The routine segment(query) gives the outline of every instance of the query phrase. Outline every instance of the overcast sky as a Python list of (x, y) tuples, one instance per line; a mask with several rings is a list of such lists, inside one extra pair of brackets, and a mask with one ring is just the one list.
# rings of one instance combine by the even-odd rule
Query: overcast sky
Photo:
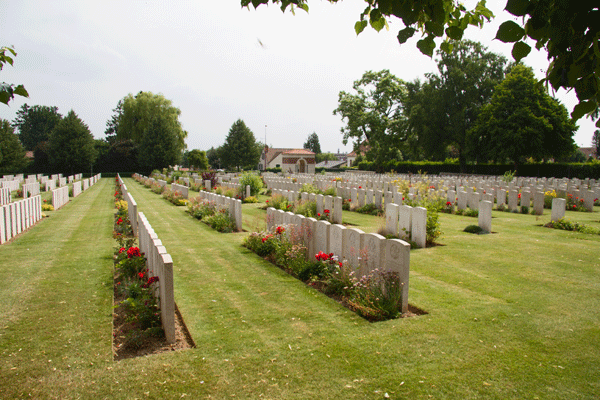
[[(377, 71), (388, 69), (396, 76), (407, 81), (423, 78), (424, 73), (437, 71), (435, 62), (417, 51), (414, 38), (400, 48), (395, 35), (403, 26), (399, 20), (389, 20), (390, 30), (377, 33), (368, 27), (358, 38), (352, 29), (366, 3), (356, 0), (348, 0), (332, 5), (325, 1), (315, 0), (309, 2), (310, 12), (282, 13), (277, 6), (242, 9), (238, 0), (152, 1), (127, 1), (3, 0), (0, 4), (0, 45), (13, 45), (17, 52), (14, 66), (7, 65), (1, 72), (0, 81), (24, 85), (30, 94), (28, 99), (18, 97), (7, 107), (0, 104), (0, 118), (12, 120), (22, 104), (56, 106), (64, 116), (72, 108), (88, 126), (96, 138), (103, 138), (106, 124), (119, 100), (127, 95), (145, 91), (162, 94), (181, 110), (181, 123), (188, 133), (187, 148), (204, 150), (222, 145), (230, 128), (237, 119), (242, 119), (260, 140), (276, 147), (301, 147), (311, 133), (317, 133), (323, 151), (351, 151), (351, 145), (343, 146), (340, 130), (344, 122), (333, 114), (340, 91), (351, 91), (353, 82), (368, 70)], [(511, 46), (493, 39), (498, 25), (511, 16), (502, 11), (505, 1), (487, 1), (497, 17), (486, 29), (469, 28), (467, 37), (510, 59)], [(590, 146), (594, 125), (589, 119), (580, 120), (575, 140), (579, 146)], [(547, 66), (546, 55), (535, 51), (524, 60), (541, 78)], [(576, 102), (575, 94), (562, 91), (555, 95), (571, 111)]]

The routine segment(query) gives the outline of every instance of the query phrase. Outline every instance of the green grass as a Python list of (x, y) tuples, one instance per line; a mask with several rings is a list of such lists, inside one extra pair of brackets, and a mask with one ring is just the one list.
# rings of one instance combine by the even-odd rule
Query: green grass
[[(386, 392), (390, 398), (538, 398), (542, 399), (595, 398), (600, 391), (600, 274), (599, 237), (541, 227), (549, 219), (549, 210), (543, 217), (495, 212), (490, 235), (472, 235), (461, 231), (474, 219), (440, 213), (443, 235), (439, 246), (411, 251), (410, 303), (427, 311), (428, 315), (370, 324), (240, 246), (247, 233), (219, 234), (134, 181), (126, 180), (127, 187), (174, 259), (175, 298), (198, 348), (115, 363), (110, 360), (111, 287), (112, 179), (105, 179), (11, 243), (1, 247), (0, 277), (4, 284), (0, 290), (0, 369), (2, 398), (32, 397), (37, 398), (237, 398), (383, 398)], [(376, 231), (382, 219), (345, 211), (344, 220), (367, 232)], [(244, 229), (253, 228), (266, 213), (255, 204), (244, 204)], [(589, 225), (600, 220), (598, 207), (594, 213), (567, 213), (567, 217)]]

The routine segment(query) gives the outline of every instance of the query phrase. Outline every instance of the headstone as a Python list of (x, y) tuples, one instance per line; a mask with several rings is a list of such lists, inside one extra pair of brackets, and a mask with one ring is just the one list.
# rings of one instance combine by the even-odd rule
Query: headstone
[(412, 209), (411, 236), (411, 240), (416, 243), (417, 247), (422, 248), (426, 248), (426, 237), (427, 215), (427, 210), (422, 207), (416, 207)]
[(534, 194), (533, 204), (534, 212), (535, 215), (541, 215), (543, 214), (544, 202), (544, 192), (542, 191), (535, 191)]
[(386, 234), (391, 235), (398, 235), (398, 221), (399, 217), (398, 215), (399, 209), (399, 205), (391, 203), (386, 203)]
[(329, 252), (333, 254), (338, 257), (339, 261), (344, 261), (342, 260), (343, 250), (343, 246), (344, 242), (343, 241), (344, 231), (346, 228), (342, 225), (338, 224), (334, 224), (329, 226)]
[(348, 228), (343, 231), (343, 259), (347, 260), (348, 264), (354, 269), (358, 270), (360, 267), (361, 253), (362, 247), (361, 238), (364, 233), (362, 230), (354, 228)]
[(399, 207), (399, 215), (398, 236), (402, 239), (407, 239), (407, 240), (411, 238), (412, 218), (412, 206), (403, 205)]
[(401, 299), (402, 297), (401, 308), (402, 313), (408, 312), (408, 290), (409, 286), (410, 244), (402, 240), (396, 239), (389, 240), (386, 240), (385, 259), (385, 269), (395, 272), (399, 275), (400, 282), (403, 283)]
[(329, 243), (330, 223), (326, 221), (321, 220), (316, 222), (315, 228), (314, 241), (314, 246), (315, 246), (313, 255), (319, 252), (330, 253), (329, 247)]
[(565, 214), (566, 203), (566, 199), (557, 197), (552, 199), (551, 221), (557, 221), (563, 218), (564, 218)]
[(380, 267), (385, 255), (385, 237), (376, 233), (362, 234), (363, 258), (363, 262), (361, 263), (360, 276), (366, 275), (370, 272)]
[(483, 232), (487, 233), (491, 233), (492, 209), (493, 203), (489, 201), (483, 200), (479, 203), (478, 224), (480, 228), (481, 228)]

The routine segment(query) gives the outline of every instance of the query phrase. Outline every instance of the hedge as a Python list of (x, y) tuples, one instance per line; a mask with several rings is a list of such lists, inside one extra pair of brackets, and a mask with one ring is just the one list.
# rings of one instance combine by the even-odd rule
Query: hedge
[[(547, 163), (523, 164), (518, 166), (516, 175), (521, 176), (536, 177), (577, 178), (582, 179), (589, 178), (600, 179), (600, 162), (594, 162), (592, 163)], [(382, 164), (376, 165), (372, 162), (364, 161), (359, 163), (359, 170), (382, 172), (411, 173), (416, 174), (420, 172), (437, 175), (446, 173), (457, 174), (461, 174), (460, 165), (455, 163), (435, 162), (404, 162), (388, 161)], [(515, 166), (511, 164), (474, 164), (466, 166), (465, 174), (484, 175), (503, 175), (505, 172), (515, 170)]]

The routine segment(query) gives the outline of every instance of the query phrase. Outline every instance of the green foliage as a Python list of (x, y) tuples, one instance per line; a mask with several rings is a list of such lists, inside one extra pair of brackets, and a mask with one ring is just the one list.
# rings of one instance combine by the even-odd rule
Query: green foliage
[(467, 133), (474, 123), (481, 108), (491, 99), (494, 88), (504, 77), (505, 58), (488, 50), (480, 43), (467, 40), (453, 42), (452, 52), (438, 51), (438, 74), (426, 74), (427, 82), (421, 86), (418, 82), (409, 85), (409, 94), (405, 112), (423, 150), (426, 156), (433, 159), (441, 160), (447, 157), (446, 151), (449, 145), (456, 149), (462, 171), (466, 168), (467, 152)]
[(182, 149), (178, 132), (172, 124), (172, 120), (168, 118), (169, 116), (162, 114), (156, 114), (147, 121), (148, 125), (144, 128), (138, 149), (138, 162), (139, 166), (142, 171), (149, 171), (175, 165), (180, 162)]
[(293, 212), (296, 214), (302, 215), (308, 218), (317, 218), (317, 210), (316, 201), (306, 200), (300, 200), (295, 202), (293, 206)]
[(316, 154), (320, 154), (321, 153), (321, 149), (319, 140), (318, 136), (314, 131), (312, 134), (308, 136), (307, 140), (302, 147), (311, 151)]
[(283, 196), (279, 194), (275, 194), (277, 195), (272, 196), (267, 200), (266, 201), (267, 207), (273, 207), (273, 208), (282, 210), (287, 211), (288, 209), (288, 199)]
[(94, 139), (87, 125), (71, 110), (58, 124), (52, 132), (49, 139), (50, 157), (50, 162), (54, 171), (69, 174), (77, 173), (79, 171), (86, 171), (90, 169), (96, 158), (96, 154), (94, 146)]
[(315, 162), (318, 163), (325, 161), (336, 161), (339, 159), (332, 153), (317, 153), (315, 156)]
[[(25, 97), (30, 97), (23, 85), (17, 85), (5, 83), (0, 83), (0, 102), (1, 102), (7, 105), (10, 101), (10, 100), (14, 99), (14, 95), (17, 95)], [(13, 47), (2, 46), (0, 49), (0, 70), (2, 70), (4, 64), (9, 64), (12, 66), (14, 61), (13, 58), (17, 54)]]
[(196, 170), (204, 171), (208, 169), (208, 163), (209, 165), (208, 159), (205, 152), (197, 149), (192, 149), (188, 154), (188, 161), (189, 165), (195, 167), (195, 171)]
[(262, 178), (258, 175), (254, 173), (246, 172), (241, 175), (239, 179), (240, 189), (242, 192), (242, 196), (244, 196), (246, 191), (246, 186), (250, 186), (251, 196), (257, 196), (263, 188), (263, 183)]
[(600, 229), (589, 226), (568, 220), (568, 219), (563, 218), (557, 221), (552, 221), (544, 225), (546, 227), (570, 231), (576, 231), (582, 233), (597, 235), (600, 235)]
[(228, 210), (222, 209), (203, 219), (212, 228), (222, 233), (230, 233), (236, 231), (236, 226), (235, 222), (231, 217)]
[(346, 126), (342, 127), (343, 143), (347, 144), (350, 139), (356, 147), (366, 141), (370, 147), (366, 155), (377, 163), (381, 163), (385, 160), (396, 159), (401, 146), (408, 139), (404, 125), (405, 119), (402, 112), (402, 105), (406, 97), (406, 91), (405, 82), (397, 78), (387, 70), (378, 72), (366, 71), (361, 78), (353, 83), (354, 94), (343, 91), (339, 93), (338, 107), (333, 111), (334, 115), (338, 115), (346, 122)]
[(58, 112), (58, 107), (54, 106), (43, 106), (35, 105), (30, 108), (27, 104), (23, 104), (17, 113), (13, 125), (19, 130), (19, 138), (26, 150), (34, 150), (39, 143), (48, 141), (51, 133), (61, 120), (62, 116)]
[(257, 198), (253, 196), (249, 196), (249, 197), (244, 198), (243, 203), (258, 203), (258, 199)]
[(508, 184), (512, 182), (514, 178), (516, 171), (516, 170), (514, 171), (506, 171), (503, 176), (502, 179), (504, 182)]
[(363, 206), (356, 209), (355, 211), (359, 213), (370, 215), (383, 215), (383, 211), (374, 204), (370, 203), (372, 204), (366, 204)]
[(220, 159), (224, 166), (236, 168), (239, 172), (240, 168), (248, 167), (255, 168), (260, 158), (260, 151), (253, 133), (240, 118), (231, 127), (220, 152)]
[(117, 111), (116, 136), (118, 140), (132, 139), (136, 144), (142, 143), (143, 138), (147, 131), (155, 129), (157, 125), (156, 119), (160, 119), (160, 126), (164, 129), (169, 131), (169, 138), (176, 137), (177, 148), (181, 151), (186, 147), (184, 141), (187, 136), (187, 132), (182, 129), (179, 119), (181, 112), (178, 108), (173, 106), (171, 101), (167, 99), (161, 94), (154, 94), (151, 92), (140, 92), (134, 96), (129, 94), (121, 100), (122, 104), (122, 112), (117, 105)]
[(592, 139), (592, 146), (595, 150), (596, 154), (596, 157), (600, 157), (600, 130), (596, 129), (593, 134)]
[(25, 151), (13, 129), (13, 128), (7, 120), (0, 119), (0, 174), (9, 174), (21, 172), (27, 163), (25, 156)]
[(483, 229), (477, 225), (468, 225), (464, 230), (464, 232), (476, 234), (482, 233)]
[(472, 129), (468, 134), (470, 150), (479, 159), (485, 161), (490, 160), (502, 162), (509, 158), (517, 165), (531, 157), (537, 160), (552, 158), (560, 158), (571, 154), (576, 148), (572, 137), (577, 129), (574, 121), (570, 119), (564, 106), (547, 94), (544, 88), (537, 84), (531, 68), (517, 64), (496, 88), (490, 102), (483, 107)]

